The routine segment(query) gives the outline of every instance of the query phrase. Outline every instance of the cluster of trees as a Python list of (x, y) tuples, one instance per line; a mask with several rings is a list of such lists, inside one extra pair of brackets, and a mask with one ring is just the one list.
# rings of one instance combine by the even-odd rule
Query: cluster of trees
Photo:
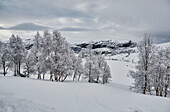
[(132, 77), (134, 80), (133, 86), (130, 88), (138, 92), (145, 94), (149, 94), (151, 95), (162, 96), (167, 97), (168, 93), (168, 90), (170, 90), (170, 48), (163, 49), (160, 47), (154, 45), (150, 36), (151, 35), (145, 34), (144, 39), (138, 44), (139, 58), (138, 64), (136, 66), (136, 70), (134, 71), (130, 71), (130, 73)]
[(103, 56), (99, 55), (93, 55), (92, 50), (92, 46), (91, 42), (88, 46), (86, 51), (84, 52), (87, 52), (82, 54), (87, 54), (86, 56), (85, 71), (85, 75), (90, 78), (88, 78), (89, 80), (89, 82), (95, 82), (100, 83), (98, 82), (105, 84), (103, 83), (108, 83), (108, 79), (112, 77), (111, 76), (110, 69), (106, 61), (105, 61)]
[[(37, 74), (37, 78), (40, 79), (44, 79), (46, 74), (50, 75), (50, 80), (53, 81), (53, 80), (63, 82), (68, 76), (73, 77), (73, 82), (75, 79), (80, 80), (81, 77), (85, 78), (89, 78), (89, 82), (106, 83), (107, 83), (110, 77), (111, 77), (109, 65), (108, 67), (107, 63), (101, 55), (96, 55), (92, 52), (92, 48), (91, 44), (89, 44), (88, 49), (83, 52), (83, 55), (85, 52), (86, 56), (84, 57), (81, 52), (78, 56), (74, 52), (70, 47), (67, 41), (61, 35), (58, 31), (53, 31), (53, 33), (47, 32), (49, 31), (44, 31), (44, 32), (43, 36), (41, 36), (38, 31), (33, 40), (33, 45), (30, 50), (25, 49), (25, 47), (23, 43), (21, 38), (18, 36), (12, 35), (9, 40), (9, 44), (0, 42), (0, 66), (2, 69), (4, 76), (6, 75), (9, 68), (13, 70), (14, 70), (14, 76), (30, 77), (30, 74)], [(83, 60), (85, 60), (85, 63), (83, 63)]]

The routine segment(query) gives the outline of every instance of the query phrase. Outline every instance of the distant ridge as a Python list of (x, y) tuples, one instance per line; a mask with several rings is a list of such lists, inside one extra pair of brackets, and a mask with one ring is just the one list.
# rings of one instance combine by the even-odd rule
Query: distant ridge
[(6, 28), (0, 27), (0, 29), (4, 29)]
[(19, 24), (15, 26), (8, 28), (5, 29), (10, 30), (23, 30), (30, 31), (41, 30), (52, 29), (49, 27), (43, 26), (32, 23), (21, 23), (23, 24)]
[[(108, 49), (113, 50), (118, 50), (122, 49), (122, 51), (120, 52), (125, 53), (130, 52), (126, 49), (128, 48), (132, 50), (131, 48), (133, 48), (137, 46), (137, 43), (130, 41), (122, 43), (120, 43), (115, 41), (109, 40), (105, 40), (107, 41), (102, 41), (92, 42), (91, 45), (92, 43), (92, 48), (93, 50), (98, 49), (104, 49), (104, 51), (102, 51), (102, 54), (111, 54), (111, 52), (108, 52)], [(71, 47), (75, 52), (79, 52), (84, 49), (86, 49), (89, 44), (90, 43), (82, 43), (78, 44), (75, 44), (71, 45)]]

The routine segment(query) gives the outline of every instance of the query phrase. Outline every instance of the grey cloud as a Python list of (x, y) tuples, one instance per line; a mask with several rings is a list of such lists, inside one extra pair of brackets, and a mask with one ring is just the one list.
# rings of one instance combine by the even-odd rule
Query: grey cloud
[(153, 34), (151, 34), (151, 35), (156, 43), (170, 42), (170, 32), (157, 32)]
[(90, 18), (91, 16), (87, 14), (76, 10), (70, 9), (53, 9), (55, 10), (51, 10), (47, 12), (46, 13), (50, 14), (56, 17), (69, 17), (82, 18)]
[[(93, 37), (88, 39), (97, 38), (98, 30), (102, 31), (99, 36), (102, 38), (119, 39), (123, 39), (127, 38), (127, 40), (132, 39), (136, 40), (140, 40), (140, 39), (145, 32), (151, 33), (157, 42), (161, 42), (170, 41), (169, 37), (169, 33), (165, 33), (170, 31), (170, 0), (106, 0), (108, 1), (102, 0), (70, 0), (72, 1), (64, 0), (21, 0), (0, 0), (0, 15), (1, 13), (0, 20), (2, 25), (15, 25), (20, 23), (29, 22), (38, 23), (44, 25), (55, 27), (60, 29), (63, 31), (68, 31), (87, 32), (85, 33), (80, 33), (82, 38), (86, 38), (89, 32), (86, 31), (90, 31), (90, 33)], [(70, 33), (71, 34), (74, 38), (74, 34)], [(78, 21), (74, 21), (75, 18)], [(60, 21), (63, 19), (64, 22)]]
[(99, 31), (97, 29), (83, 28), (79, 28), (69, 27), (65, 27), (58, 30), (63, 31), (74, 31), (78, 32), (87, 31)]

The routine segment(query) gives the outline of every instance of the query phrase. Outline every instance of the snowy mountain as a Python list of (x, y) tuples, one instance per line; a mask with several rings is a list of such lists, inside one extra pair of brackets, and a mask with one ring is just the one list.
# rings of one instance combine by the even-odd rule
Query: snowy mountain
[(31, 31), (35, 31), (33, 30), (37, 31), (35, 30), (41, 30), (52, 29), (49, 27), (43, 26), (32, 23), (24, 23), (17, 25), (6, 29), (11, 30), (20, 30)]

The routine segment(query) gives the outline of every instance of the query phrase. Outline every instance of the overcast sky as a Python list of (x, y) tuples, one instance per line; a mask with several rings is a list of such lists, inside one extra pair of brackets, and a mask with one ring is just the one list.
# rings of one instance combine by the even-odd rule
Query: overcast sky
[(65, 36), (69, 36), (73, 39), (78, 39), (86, 41), (107, 39), (118, 40), (132, 40), (136, 41), (140, 40), (144, 33), (151, 33), (152, 37), (154, 38), (155, 42), (161, 43), (162, 42), (166, 42), (170, 41), (170, 0), (0, 0), (0, 26), (5, 27), (9, 27), (18, 24), (27, 22), (31, 22), (37, 24), (48, 26), (58, 29), (62, 29), (61, 33), (63, 32)]

